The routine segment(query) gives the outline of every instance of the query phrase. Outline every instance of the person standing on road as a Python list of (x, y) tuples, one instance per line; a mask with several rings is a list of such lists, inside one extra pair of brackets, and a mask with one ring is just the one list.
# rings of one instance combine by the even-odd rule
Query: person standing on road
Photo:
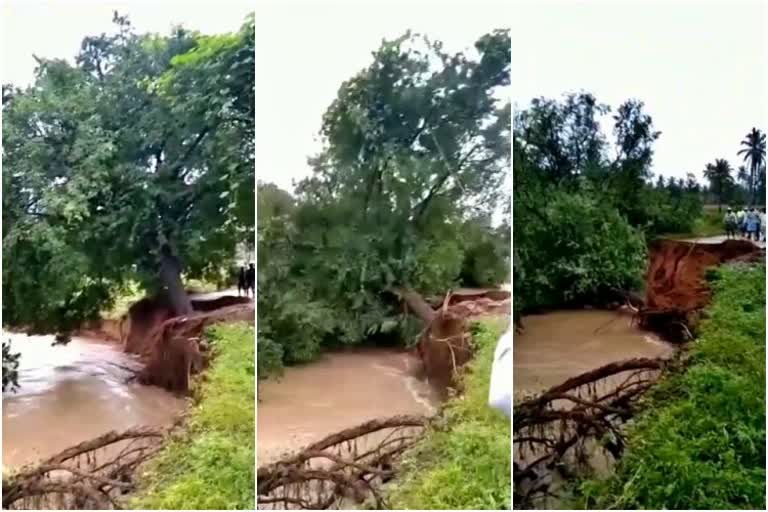
[(746, 217), (745, 224), (747, 235), (747, 239), (752, 240), (756, 242), (759, 241), (759, 234), (760, 222), (758, 214), (753, 206), (753, 208), (751, 208)]
[(746, 236), (746, 220), (747, 210), (745, 206), (737, 212), (737, 220), (739, 232), (740, 232), (742, 237)]
[(247, 297), (248, 289), (246, 275), (246, 271), (244, 266), (241, 266), (239, 271), (238, 282), (238, 296), (240, 296), (243, 291)]
[(762, 208), (759, 214), (760, 224), (760, 228), (759, 230), (761, 239), (764, 243), (766, 240), (766, 208)]
[(735, 238), (738, 223), (736, 215), (729, 206), (725, 215), (724, 220), (724, 224), (727, 238)]
[(252, 298), (255, 298), (255, 288), (256, 276), (255, 267), (254, 263), (250, 263), (247, 271), (246, 272), (246, 295), (248, 294), (247, 290), (250, 289)]

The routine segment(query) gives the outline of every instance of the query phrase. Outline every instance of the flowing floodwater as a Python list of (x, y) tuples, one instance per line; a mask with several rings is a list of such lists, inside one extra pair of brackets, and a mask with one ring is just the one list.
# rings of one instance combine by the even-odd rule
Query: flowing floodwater
[(567, 310), (527, 316), (522, 319), (523, 331), (515, 335), (513, 352), (514, 360), (514, 394), (516, 398), (544, 390), (569, 378), (612, 362), (638, 357), (654, 357), (670, 355), (674, 348), (651, 333), (640, 329), (632, 323), (632, 314), (624, 310)]
[(274, 461), (288, 452), (295, 451), (330, 434), (375, 418), (382, 418), (400, 414), (433, 414), (439, 398), (428, 383), (419, 377), (420, 363), (414, 355), (403, 351), (383, 349), (361, 349), (352, 351), (327, 353), (318, 361), (302, 366), (286, 368), (283, 376), (277, 380), (270, 380), (259, 384), (257, 454), (259, 466)]
[(18, 466), (51, 456), (64, 449), (112, 430), (122, 430), (136, 426), (160, 426), (170, 424), (185, 405), (185, 401), (159, 388), (125, 382), (132, 372), (126, 368), (138, 369), (140, 365), (134, 357), (124, 353), (118, 344), (76, 337), (68, 344), (52, 346), (52, 336), (32, 336), (3, 332), (4, 340), (11, 339), (12, 352), (20, 352), (19, 381), (20, 388), (15, 393), (7, 392), (3, 394), (2, 462), (3, 466)]

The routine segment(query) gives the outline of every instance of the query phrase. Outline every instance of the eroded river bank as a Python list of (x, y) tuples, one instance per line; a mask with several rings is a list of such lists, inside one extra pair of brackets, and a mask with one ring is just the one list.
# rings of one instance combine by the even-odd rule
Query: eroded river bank
[(140, 365), (135, 357), (124, 353), (120, 344), (75, 336), (69, 344), (52, 346), (53, 336), (28, 336), (23, 334), (3, 332), (4, 339), (10, 339), (13, 352), (21, 353), (19, 372), (19, 388), (15, 393), (7, 392), (3, 394), (3, 446), (2, 465), (7, 466), (20, 466), (51, 456), (64, 449), (112, 430), (123, 430), (135, 426), (168, 426), (185, 405), (185, 400), (159, 388), (125, 381), (132, 373), (125, 368), (139, 369)]

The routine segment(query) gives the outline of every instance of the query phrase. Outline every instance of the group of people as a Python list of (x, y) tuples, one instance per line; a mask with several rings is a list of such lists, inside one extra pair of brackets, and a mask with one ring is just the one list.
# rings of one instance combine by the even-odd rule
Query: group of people
[(735, 238), (739, 235), (749, 240), (760, 241), (765, 241), (766, 237), (766, 208), (758, 210), (753, 207), (748, 210), (746, 207), (736, 211), (729, 207), (725, 215), (724, 221), (727, 238)]
[(243, 266), (240, 267), (238, 279), (238, 295), (245, 294), (245, 296), (249, 296), (255, 297), (255, 291), (256, 273), (254, 264), (250, 263), (247, 269)]

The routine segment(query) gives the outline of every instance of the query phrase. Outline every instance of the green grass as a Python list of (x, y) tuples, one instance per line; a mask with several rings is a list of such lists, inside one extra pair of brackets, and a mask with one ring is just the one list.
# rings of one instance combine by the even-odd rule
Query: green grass
[(195, 390), (197, 401), (191, 411), (185, 432), (167, 445), (159, 455), (143, 470), (139, 480), (140, 489), (127, 508), (140, 509), (255, 509), (255, 446), (254, 442), (255, 414), (254, 405), (255, 381), (254, 330), (252, 326), (242, 323), (215, 325), (207, 330), (206, 334), (215, 350), (215, 358)]
[(680, 239), (687, 238), (698, 238), (722, 235), (726, 234), (723, 220), (725, 213), (725, 208), (718, 213), (716, 205), (713, 209), (704, 209), (701, 216), (695, 220), (690, 233), (672, 233), (663, 235), (666, 238)]
[(480, 320), (473, 328), (477, 351), (463, 376), (464, 393), (447, 404), (445, 412), (445, 426), (439, 430), (431, 430), (420, 444), (406, 456), (400, 473), (389, 494), (390, 506), (394, 509), (511, 509), (511, 451), (509, 418), (491, 408), (487, 405), (492, 360), (496, 343), (506, 324), (501, 318)]
[(577, 508), (658, 509), (765, 509), (765, 335), (765, 265), (757, 267), (733, 266), (723, 267), (713, 274), (714, 299), (708, 310), (708, 317), (700, 326), (698, 342), (692, 350), (692, 359), (686, 370), (666, 378), (643, 403), (644, 412), (629, 433), (628, 450), (613, 476), (605, 480), (586, 480), (577, 485)]
[(145, 292), (143, 289), (137, 282), (129, 281), (123, 288), (117, 296), (113, 305), (109, 310), (106, 310), (101, 313), (102, 318), (116, 320), (120, 319), (128, 310), (132, 304), (140, 300), (145, 296)]

